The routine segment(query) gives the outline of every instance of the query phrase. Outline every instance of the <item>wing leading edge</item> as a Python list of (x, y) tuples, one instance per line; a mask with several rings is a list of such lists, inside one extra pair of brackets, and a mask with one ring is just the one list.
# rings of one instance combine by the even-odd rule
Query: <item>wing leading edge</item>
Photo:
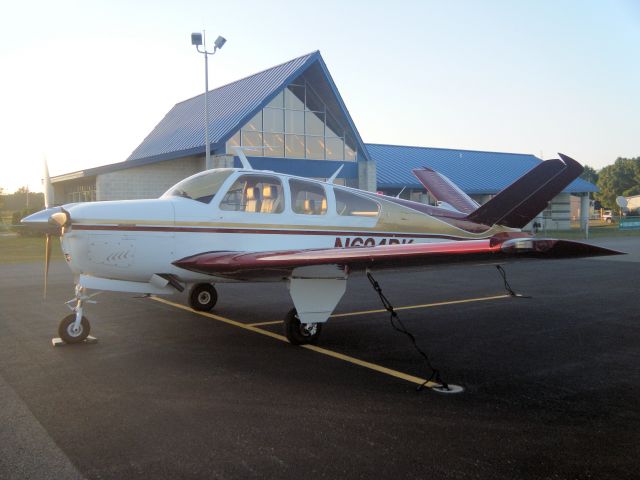
[(307, 266), (324, 265), (336, 265), (354, 270), (370, 268), (377, 269), (437, 265), (472, 264), (485, 264), (502, 263), (525, 258), (552, 259), (599, 256), (621, 254), (613, 250), (573, 241), (535, 238), (517, 234), (506, 235), (502, 234), (488, 239), (416, 244), (386, 245), (372, 247), (253, 252), (206, 252), (181, 259), (172, 263), (177, 267), (192, 271), (218, 276), (243, 279), (288, 277), (295, 268)]

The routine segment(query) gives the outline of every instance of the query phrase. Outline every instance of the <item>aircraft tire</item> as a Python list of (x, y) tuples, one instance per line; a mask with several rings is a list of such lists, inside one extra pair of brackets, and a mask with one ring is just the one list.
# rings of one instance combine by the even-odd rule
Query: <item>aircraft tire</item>
[(308, 324), (302, 324), (299, 319), (295, 308), (288, 312), (284, 320), (284, 327), (285, 335), (289, 342), (294, 345), (313, 344), (317, 343), (319, 337), (322, 329), (322, 324), (318, 323)]
[(213, 285), (206, 283), (201, 283), (193, 286), (190, 291), (189, 296), (189, 304), (192, 309), (199, 311), (210, 311), (216, 305), (218, 298), (217, 292)]
[(59, 324), (58, 331), (59, 336), (65, 343), (70, 344), (80, 343), (86, 339), (90, 332), (90, 324), (87, 318), (83, 316), (81, 320), (79, 332), (73, 332), (72, 328), (71, 328), (75, 321), (76, 317), (75, 312), (64, 317)]

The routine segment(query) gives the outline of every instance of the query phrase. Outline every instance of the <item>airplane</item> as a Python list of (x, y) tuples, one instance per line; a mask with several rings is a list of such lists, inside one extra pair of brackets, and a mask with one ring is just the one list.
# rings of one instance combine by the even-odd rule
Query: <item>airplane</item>
[(440, 205), (435, 206), (334, 184), (340, 169), (327, 182), (252, 168), (242, 149), (237, 150), (243, 168), (226, 168), (203, 171), (180, 181), (157, 199), (89, 202), (50, 207), (22, 219), (24, 226), (46, 233), (45, 290), (51, 250), (51, 235), (60, 235), (64, 259), (74, 274), (75, 298), (68, 303), (73, 312), (61, 320), (57, 332), (65, 343), (80, 343), (88, 337), (91, 325), (84, 314), (86, 305), (100, 291), (129, 292), (148, 295), (172, 294), (189, 288), (189, 305), (197, 311), (210, 311), (219, 298), (214, 284), (225, 282), (281, 282), (287, 284), (294, 307), (284, 316), (284, 332), (290, 343), (297, 345), (317, 342), (322, 328), (345, 293), (347, 279), (356, 272), (413, 267), (426, 268), (459, 264), (496, 265), (527, 258), (542, 259), (612, 255), (618, 252), (578, 242), (534, 237), (521, 230), (584, 170), (579, 163), (563, 154), (557, 159), (544, 161), (480, 206), (445, 176), (427, 167), (413, 172)]

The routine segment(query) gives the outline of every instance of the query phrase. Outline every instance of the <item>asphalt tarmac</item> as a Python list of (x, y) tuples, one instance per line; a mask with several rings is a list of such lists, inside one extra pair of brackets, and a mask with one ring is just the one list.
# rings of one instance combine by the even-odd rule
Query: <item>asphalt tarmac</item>
[[(69, 312), (63, 303), (73, 296), (73, 279), (64, 262), (52, 264), (48, 300), (42, 300), (42, 265), (0, 265), (0, 478), (174, 479), (179, 478), (251, 478), (638, 479), (640, 466), (640, 237), (603, 243), (633, 253), (624, 257), (514, 264), (506, 267), (513, 289), (533, 298), (505, 298), (502, 281), (493, 267), (411, 272), (387, 272), (376, 275), (387, 297), (398, 308), (400, 317), (447, 382), (464, 386), (464, 393), (449, 396), (427, 389), (417, 392), (415, 379), (429, 377), (429, 371), (407, 338), (393, 330), (365, 276), (353, 277), (336, 313), (326, 326), (316, 350), (294, 347), (282, 341), (280, 321), (292, 305), (284, 284), (218, 285), (220, 300), (210, 317), (167, 303), (126, 294), (104, 293), (86, 310), (98, 344), (51, 347), (59, 320)], [(184, 306), (184, 294), (165, 299)]]

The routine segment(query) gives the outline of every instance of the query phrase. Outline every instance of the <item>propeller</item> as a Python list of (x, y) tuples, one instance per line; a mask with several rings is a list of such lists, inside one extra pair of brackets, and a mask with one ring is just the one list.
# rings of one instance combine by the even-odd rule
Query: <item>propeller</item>
[[(51, 206), (51, 202), (53, 198), (53, 189), (49, 173), (46, 157), (44, 158), (43, 173), (44, 199), (45, 209), (49, 209)], [(43, 298), (46, 299), (47, 295), (48, 277), (51, 253), (51, 233), (47, 232), (45, 235), (45, 258), (44, 281), (44, 285)], [(53, 214), (49, 220), (49, 224), (53, 218)]]
[(47, 233), (45, 236), (45, 260), (44, 283), (44, 289), (43, 298), (46, 300), (47, 296), (48, 276), (49, 270), (51, 251), (51, 234)]

